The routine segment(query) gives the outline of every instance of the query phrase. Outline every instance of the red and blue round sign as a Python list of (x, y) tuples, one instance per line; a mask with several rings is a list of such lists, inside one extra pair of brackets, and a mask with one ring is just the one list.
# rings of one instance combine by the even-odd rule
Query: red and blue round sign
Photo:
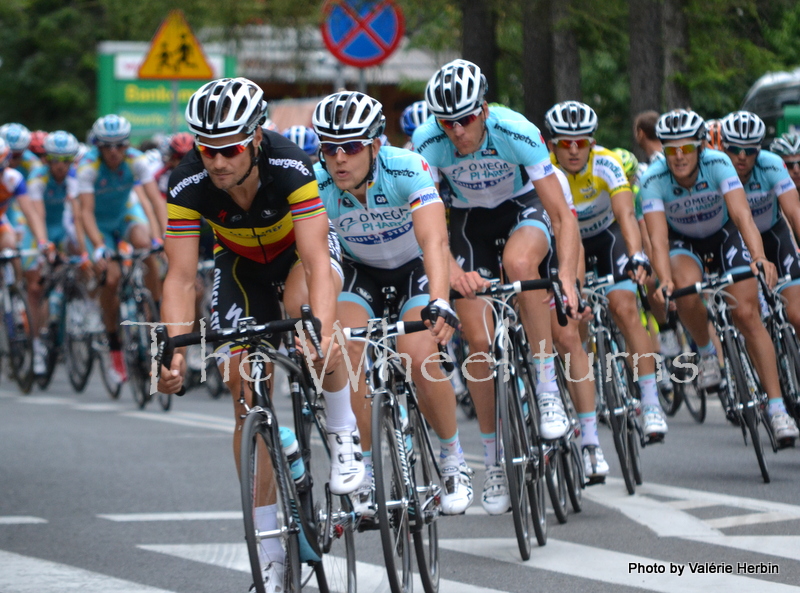
[(342, 62), (351, 66), (363, 68), (380, 64), (392, 54), (399, 44), (404, 33), (404, 19), (401, 9), (391, 0), (328, 0), (323, 7), (324, 20), (321, 26), (324, 43), (331, 53)]

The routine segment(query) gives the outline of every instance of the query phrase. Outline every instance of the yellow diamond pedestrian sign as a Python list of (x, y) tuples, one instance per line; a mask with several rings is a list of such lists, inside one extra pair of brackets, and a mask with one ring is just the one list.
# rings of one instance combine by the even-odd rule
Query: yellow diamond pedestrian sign
[(204, 53), (201, 45), (196, 38), (180, 10), (173, 10), (168, 15), (159, 28), (151, 42), (149, 50), (139, 69), (138, 74), (140, 79), (213, 79), (213, 71)]

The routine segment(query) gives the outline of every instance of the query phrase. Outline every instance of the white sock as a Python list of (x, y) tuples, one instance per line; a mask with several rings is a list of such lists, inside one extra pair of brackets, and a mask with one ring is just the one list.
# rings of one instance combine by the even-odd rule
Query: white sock
[(440, 459), (443, 460), (450, 456), (455, 456), (460, 463), (464, 461), (462, 448), (459, 441), (458, 430), (456, 433), (451, 439), (444, 440), (440, 439)]
[(558, 387), (556, 379), (554, 356), (549, 356), (543, 359), (539, 358), (534, 358), (534, 366), (536, 371), (537, 381), (537, 393), (558, 391)]
[(656, 378), (655, 374), (650, 374), (639, 378), (638, 383), (642, 396), (642, 406), (660, 405), (658, 397)]
[[(261, 540), (259, 552), (262, 561), (265, 565), (274, 562), (283, 563), (285, 559), (285, 552), (281, 544), (280, 538), (265, 538)], [(278, 526), (277, 516), (278, 508), (277, 504), (264, 506), (255, 508), (255, 526), (258, 531), (265, 531), (276, 530)]]
[(590, 445), (599, 446), (599, 441), (597, 429), (596, 412), (590, 412), (577, 415), (581, 426), (582, 442), (582, 446), (586, 446)]
[(496, 433), (480, 433), (481, 439), (483, 444), (484, 456), (484, 462), (487, 467), (492, 466), (497, 464), (497, 442)]
[(349, 384), (346, 384), (344, 388), (335, 392), (323, 390), (323, 395), (326, 403), (327, 427), (327, 432), (338, 432), (348, 430), (354, 430), (356, 426), (356, 419), (351, 406), (351, 392)]

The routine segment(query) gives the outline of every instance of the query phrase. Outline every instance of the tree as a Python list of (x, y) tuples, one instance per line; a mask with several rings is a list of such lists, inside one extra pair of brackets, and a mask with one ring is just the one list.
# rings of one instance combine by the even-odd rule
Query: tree
[(663, 24), (664, 28), (662, 38), (664, 46), (664, 64), (665, 102), (667, 109), (691, 107), (691, 101), (687, 79), (688, 72), (687, 61), (689, 53), (688, 0), (664, 0), (663, 15)]
[(467, 0), (461, 0), (462, 22), (462, 30), (469, 31), (469, 35), (462, 35), (462, 57), (478, 65), (487, 80), (488, 88), (487, 99), (492, 102), (498, 95), (496, 71), (496, 61), (498, 56), (496, 34), (496, 20), (492, 2), (488, 0), (483, 1)]
[(544, 129), (544, 114), (555, 103), (554, 80), (554, 59), (551, 12), (551, 0), (535, 0), (524, 3), (522, 24), (523, 28), (523, 73), (524, 111), (527, 117), (541, 129)]
[[(630, 42), (630, 46), (628, 67), (630, 84), (630, 112), (631, 118), (646, 110), (660, 111), (663, 82), (663, 58), (661, 52), (661, 2), (657, 0), (629, 0), (628, 30)], [(634, 147), (639, 157), (643, 157), (633, 137), (631, 128), (631, 137), (630, 146)]]

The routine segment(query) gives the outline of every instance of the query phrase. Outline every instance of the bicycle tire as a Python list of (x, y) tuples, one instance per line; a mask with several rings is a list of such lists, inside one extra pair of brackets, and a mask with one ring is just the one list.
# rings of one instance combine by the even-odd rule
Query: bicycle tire
[(703, 424), (706, 417), (707, 411), (707, 389), (700, 389), (697, 385), (697, 380), (696, 376), (694, 380), (683, 385), (683, 398), (687, 409), (694, 420), (698, 423)]
[[(256, 593), (266, 593), (263, 581), (264, 566), (259, 554), (260, 543), (263, 538), (256, 529), (255, 510), (262, 500), (274, 500), (277, 510), (275, 532), (282, 532), (278, 537), (284, 556), (284, 576), (281, 590), (287, 593), (299, 593), (301, 589), (300, 582), (301, 571), (299, 554), (298, 527), (293, 517), (289, 483), (290, 477), (277, 433), (277, 419), (269, 421), (265, 412), (252, 412), (247, 415), (243, 426), (240, 455), (240, 481), (246, 544)], [(265, 462), (272, 468), (273, 474), (268, 492), (259, 492), (257, 480), (257, 470)]]
[(567, 450), (562, 457), (564, 464), (564, 475), (567, 486), (567, 490), (572, 508), (575, 513), (581, 512), (582, 508), (582, 492), (585, 482), (584, 471), (581, 453), (578, 444), (574, 440), (570, 440)]
[(46, 351), (45, 362), (45, 372), (40, 375), (34, 375), (34, 379), (37, 386), (42, 390), (46, 390), (49, 386), (53, 377), (58, 359), (59, 351), (58, 338), (59, 328), (57, 323), (48, 323), (45, 331), (43, 337), (40, 333), (40, 339)]
[(779, 376), (781, 383), (783, 397), (787, 410), (796, 420), (800, 420), (800, 349), (796, 335), (792, 328), (784, 328), (780, 334), (780, 339), (776, 342), (776, 346), (779, 350), (778, 355)]
[(755, 452), (761, 474), (765, 483), (770, 483), (770, 478), (758, 428), (757, 412), (753, 406), (750, 394), (750, 389), (743, 366), (744, 354), (736, 337), (732, 332), (727, 331), (723, 342), (723, 349), (726, 365), (730, 365), (731, 376), (735, 384), (736, 401), (741, 407), (741, 415), (744, 421), (744, 427), (750, 435), (750, 439)]
[(121, 337), (124, 351), (129, 381), (134, 399), (140, 409), (144, 409), (153, 396), (150, 391), (150, 375), (151, 367), (150, 344), (150, 328), (145, 323), (157, 322), (159, 319), (155, 303), (148, 289), (139, 288), (128, 302), (127, 307), (128, 311), (133, 313), (133, 320), (139, 325), (122, 325)]
[(550, 455), (546, 455), (546, 462), (545, 475), (546, 483), (552, 508), (557, 519), (560, 524), (566, 523), (568, 519), (567, 514), (567, 501), (568, 497), (566, 479), (565, 481), (564, 470), (563, 453), (561, 449), (562, 443), (559, 442), (553, 450)]
[(34, 382), (33, 365), (33, 341), (32, 326), (30, 322), (31, 318), (27, 303), (27, 299), (20, 289), (12, 285), (7, 287), (9, 294), (9, 299), (11, 307), (10, 316), (10, 324), (7, 319), (6, 329), (8, 333), (9, 351), (9, 357), (12, 376), (24, 394), (30, 393)]
[[(684, 393), (683, 384), (677, 381), (670, 381), (672, 389), (666, 392), (659, 382), (658, 389), (658, 394), (660, 403), (665, 414), (669, 417), (673, 417), (681, 407)], [(676, 378), (681, 378), (673, 365), (673, 359), (666, 360), (662, 365), (662, 372), (666, 374), (670, 377), (675, 374)]]
[(87, 317), (86, 310), (94, 305), (82, 289), (76, 284), (67, 295), (65, 308), (64, 331), (64, 347), (65, 363), (70, 384), (77, 393), (83, 392), (87, 384), (94, 364), (95, 353), (92, 343), (93, 339), (91, 333), (87, 332), (83, 326)]
[(419, 574), (425, 593), (437, 593), (439, 589), (440, 575), (438, 525), (440, 490), (439, 486), (440, 476), (429, 440), (427, 423), (416, 406), (409, 405), (409, 425), (412, 435), (414, 447), (414, 460), (411, 465), (412, 478), (415, 490), (414, 507), (416, 511), (412, 531)]
[(399, 440), (401, 433), (396, 411), (394, 407), (393, 395), (383, 389), (373, 393), (371, 430), (377, 513), (384, 558), (389, 583), (392, 593), (409, 593), (412, 589), (412, 548), (410, 524), (410, 506), (413, 502), (413, 495), (404, 476), (405, 456), (401, 457), (400, 447), (405, 447), (404, 439)]
[[(515, 405), (515, 390), (508, 385), (517, 383), (516, 372), (511, 372), (506, 380), (502, 366), (495, 372), (495, 393), (498, 419), (503, 446), (503, 461), (510, 498), (511, 510), (519, 552), (523, 561), (529, 560), (531, 552), (531, 531), (530, 502), (527, 493), (529, 478), (530, 449), (527, 438), (527, 430), (520, 406)], [(537, 405), (533, 402), (528, 402), (528, 408)]]
[[(327, 445), (325, 407), (312, 396), (304, 399), (311, 413), (302, 414), (305, 436), (297, 435), (298, 439), (307, 440), (309, 455), (303, 457), (311, 477), (311, 500), (303, 507), (311, 513), (309, 525), (314, 531), (318, 550), (324, 554), (322, 563), (316, 563), (316, 573), (318, 584), (323, 578), (326, 590), (344, 593), (356, 593), (357, 585), (354, 527), (352, 515), (353, 508), (349, 496), (332, 495), (328, 487), (330, 468), (330, 457)], [(301, 393), (293, 393), (293, 397), (302, 398)], [(314, 433), (318, 433), (319, 440), (311, 438)], [(322, 583), (319, 590), (324, 593)]]
[(104, 337), (96, 338), (97, 343), (93, 343), (93, 347), (95, 351), (95, 355), (98, 359), (98, 364), (102, 381), (109, 396), (113, 400), (119, 399), (121, 393), (123, 382), (118, 380), (115, 372), (113, 378), (110, 374), (113, 370), (113, 366), (110, 357), (110, 352)]
[(608, 410), (608, 418), (612, 431), (614, 444), (620, 464), (620, 469), (625, 483), (626, 489), (631, 496), (635, 493), (635, 480), (632, 474), (631, 463), (628, 453), (627, 432), (627, 413), (623, 404), (623, 399), (618, 391), (618, 367), (615, 360), (611, 365), (612, 375), (611, 380), (607, 382), (604, 365), (606, 361), (606, 354), (611, 351), (609, 339), (605, 334), (601, 334), (596, 342), (598, 361), (601, 370), (598, 384)]

